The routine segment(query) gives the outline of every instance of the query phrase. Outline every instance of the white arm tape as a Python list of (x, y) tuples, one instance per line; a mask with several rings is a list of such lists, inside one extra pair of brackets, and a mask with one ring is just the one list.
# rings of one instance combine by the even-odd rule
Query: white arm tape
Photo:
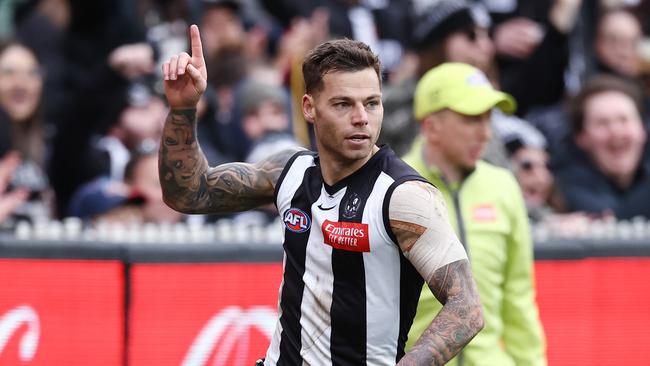
[(405, 255), (428, 283), (436, 269), (448, 264), (463, 259), (467, 259), (467, 254), (450, 224), (445, 203), (441, 193), (434, 187), (423, 182), (409, 181), (398, 186), (391, 197), (389, 209), (389, 219), (411, 223), (426, 228), (424, 232), (408, 251), (403, 251)]

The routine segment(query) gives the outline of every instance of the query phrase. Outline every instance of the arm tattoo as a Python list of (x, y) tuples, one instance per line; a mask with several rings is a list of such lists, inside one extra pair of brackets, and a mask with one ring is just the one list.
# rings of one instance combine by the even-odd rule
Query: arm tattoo
[(211, 168), (200, 148), (196, 136), (196, 109), (171, 110), (166, 120), (160, 148), (159, 165), (159, 175), (165, 201), (170, 207), (185, 213), (221, 213), (242, 211), (260, 206), (272, 202), (275, 185), (284, 166), (297, 149), (282, 151), (256, 164), (238, 163), (230, 163)]
[(460, 260), (444, 266), (435, 271), (432, 277), (428, 282), (433, 293), (444, 305), (442, 309), (422, 335), (412, 349), (400, 360), (399, 365), (443, 365), (456, 355), (483, 327), (482, 311), (478, 294), (471, 273), (469, 262), (465, 260)]

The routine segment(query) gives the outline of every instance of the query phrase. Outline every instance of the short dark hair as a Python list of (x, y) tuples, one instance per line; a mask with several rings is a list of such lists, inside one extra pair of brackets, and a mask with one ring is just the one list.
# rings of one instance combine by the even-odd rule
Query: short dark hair
[(619, 92), (629, 97), (633, 101), (640, 116), (643, 116), (643, 96), (641, 90), (632, 82), (617, 76), (606, 74), (600, 74), (589, 79), (582, 89), (571, 101), (569, 105), (569, 111), (573, 136), (580, 134), (584, 130), (585, 107), (588, 100), (592, 97), (599, 94), (607, 92)]
[(303, 62), (302, 69), (305, 85), (306, 92), (311, 94), (322, 90), (323, 86), (323, 77), (330, 72), (352, 72), (359, 71), (369, 68), (373, 68), (377, 75), (381, 87), (381, 65), (378, 56), (372, 52), (369, 46), (362, 42), (348, 39), (339, 39), (323, 43), (312, 50), (307, 54)]

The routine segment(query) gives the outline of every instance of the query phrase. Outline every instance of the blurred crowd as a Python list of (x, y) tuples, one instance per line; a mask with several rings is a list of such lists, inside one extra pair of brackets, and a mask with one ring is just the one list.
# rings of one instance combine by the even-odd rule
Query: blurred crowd
[[(346, 37), (366, 42), (382, 59), (385, 119), (379, 143), (387, 143), (400, 155), (405, 154), (420, 131), (413, 114), (413, 95), (418, 78), (431, 68), (448, 61), (468, 63), (484, 71), (495, 87), (512, 95), (518, 104), (515, 114), (492, 111), (492, 136), (482, 158), (513, 171), (522, 189), (531, 220), (583, 227), (592, 219), (650, 217), (650, 150), (647, 139), (650, 116), (650, 0), (641, 0), (245, 0), (5, 0), (0, 3), (0, 220), (10, 226), (21, 220), (35, 220), (77, 216), (88, 222), (109, 221), (170, 223), (191, 220), (216, 221), (219, 217), (186, 217), (164, 206), (157, 171), (157, 149), (167, 112), (160, 75), (160, 64), (172, 55), (188, 49), (188, 25), (199, 24), (208, 65), (209, 89), (199, 107), (198, 137), (211, 166), (232, 161), (253, 162), (291, 145), (313, 146), (313, 128), (302, 117), (300, 101), (304, 91), (300, 66), (306, 51), (328, 39)], [(236, 216), (236, 220), (266, 223), (275, 219), (271, 208)]]

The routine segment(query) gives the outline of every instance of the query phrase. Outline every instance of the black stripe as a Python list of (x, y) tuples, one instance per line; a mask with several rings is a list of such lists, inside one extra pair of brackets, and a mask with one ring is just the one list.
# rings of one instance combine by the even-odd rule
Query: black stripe
[[(367, 331), (366, 287), (363, 253), (332, 248), (332, 266), (334, 278), (331, 312), (331, 356), (333, 365), (366, 365)], [(361, 223), (366, 203), (375, 184), (380, 171), (376, 169), (371, 172), (372, 176), (365, 174), (355, 174), (355, 178), (347, 181), (348, 187), (339, 207), (339, 221)], [(349, 210), (356, 196), (359, 200), (359, 206), (354, 210)]]
[(404, 348), (408, 337), (408, 333), (413, 322), (416, 313), (417, 307), (424, 282), (424, 280), (408, 259), (406, 259), (400, 249), (400, 324), (397, 348), (396, 357), (396, 364), (405, 354)]
[[(301, 346), (301, 327), (300, 323), (301, 311), (301, 305), (304, 287), (303, 277), (305, 270), (306, 248), (312, 226), (302, 234), (285, 229), (284, 249), (286, 256), (284, 275), (284, 283), (280, 297), (282, 312), (280, 322), (282, 326), (280, 345), (280, 355), (277, 365), (302, 365), (302, 359), (300, 354)], [(290, 207), (302, 210), (311, 219), (311, 205), (318, 196), (314, 196), (314, 192), (320, 192), (320, 176), (315, 166), (307, 168), (302, 183), (296, 191), (292, 199)]]
[[(408, 333), (413, 322), (424, 280), (408, 259), (406, 259), (399, 247), (400, 259), (400, 323), (396, 354), (396, 363), (405, 355), (404, 348), (408, 337)], [(389, 210), (390, 200), (395, 189), (401, 184), (407, 181), (421, 181), (431, 185), (431, 183), (418, 175), (406, 175), (399, 178), (391, 184), (384, 197), (382, 212), (384, 226), (386, 231), (395, 244), (400, 246), (390, 226), (389, 217)]]

